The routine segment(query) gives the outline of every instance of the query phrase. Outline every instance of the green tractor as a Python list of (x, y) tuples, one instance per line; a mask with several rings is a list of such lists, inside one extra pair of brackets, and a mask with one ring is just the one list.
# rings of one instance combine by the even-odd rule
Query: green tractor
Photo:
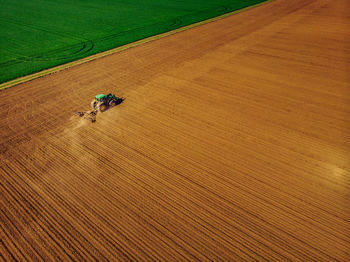
[(91, 103), (92, 109), (95, 110), (102, 112), (103, 112), (109, 108), (110, 107), (112, 107), (122, 102), (123, 98), (119, 98), (114, 95), (110, 93), (108, 95), (100, 94), (95, 96), (94, 100)]

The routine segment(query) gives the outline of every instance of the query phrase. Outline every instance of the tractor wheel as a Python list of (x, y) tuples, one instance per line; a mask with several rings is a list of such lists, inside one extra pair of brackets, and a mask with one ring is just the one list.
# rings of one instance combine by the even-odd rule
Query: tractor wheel
[(108, 107), (104, 104), (100, 104), (102, 105), (99, 105), (98, 109), (100, 112), (104, 112), (107, 108)]
[(109, 106), (112, 107), (116, 105), (116, 101), (112, 100), (109, 102)]

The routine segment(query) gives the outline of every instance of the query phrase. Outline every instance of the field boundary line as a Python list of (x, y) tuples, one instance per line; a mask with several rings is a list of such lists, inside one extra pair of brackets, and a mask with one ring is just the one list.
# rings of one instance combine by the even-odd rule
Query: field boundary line
[(274, 0), (266, 0), (266, 1), (253, 5), (237, 10), (218, 16), (192, 24), (160, 34), (152, 36), (121, 46), (105, 51), (96, 54), (80, 59), (47, 69), (31, 74), (11, 80), (7, 82), (0, 84), (0, 91), (23, 83), (31, 81), (38, 78), (71, 68), (72, 67), (98, 59), (113, 54), (156, 40), (199, 26), (222, 19), (227, 17), (259, 6), (268, 3)]

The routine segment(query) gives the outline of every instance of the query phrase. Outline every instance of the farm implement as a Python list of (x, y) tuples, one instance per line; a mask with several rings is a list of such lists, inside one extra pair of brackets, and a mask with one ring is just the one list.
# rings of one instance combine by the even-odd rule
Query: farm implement
[(80, 117), (85, 117), (83, 118), (93, 123), (94, 121), (95, 123), (96, 119), (97, 111), (95, 110), (91, 110), (93, 111), (78, 112), (74, 112), (74, 114)]

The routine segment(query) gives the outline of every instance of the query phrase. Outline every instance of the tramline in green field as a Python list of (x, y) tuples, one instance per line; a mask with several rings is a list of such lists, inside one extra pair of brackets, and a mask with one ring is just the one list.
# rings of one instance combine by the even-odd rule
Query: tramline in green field
[(22, 76), (55, 66), (69, 62), (132, 42), (154, 35), (162, 33), (252, 5), (267, 1), (265, 0), (138, 0), (8, 0), (0, 0), (0, 83)]

